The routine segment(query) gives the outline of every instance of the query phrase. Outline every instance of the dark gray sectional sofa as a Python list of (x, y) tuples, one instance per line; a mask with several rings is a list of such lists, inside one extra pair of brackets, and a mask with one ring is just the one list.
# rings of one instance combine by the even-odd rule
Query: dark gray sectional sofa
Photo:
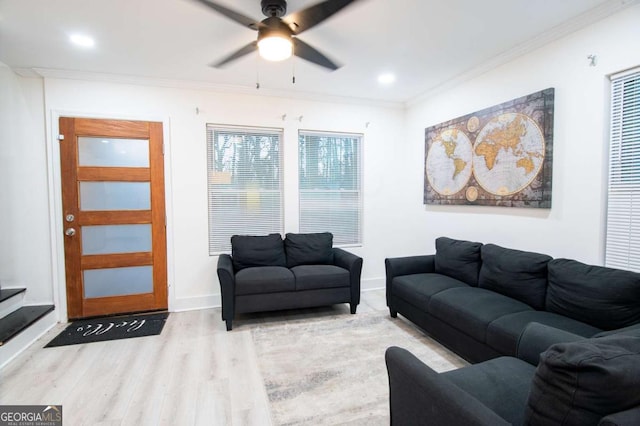
[(437, 373), (409, 352), (397, 347), (388, 348), (385, 356), (389, 378), (391, 424), (395, 426), (413, 425), (482, 426), (515, 425), (612, 426), (636, 426), (640, 424), (640, 328), (628, 329), (604, 336), (586, 339), (581, 336), (533, 322), (526, 327), (519, 340), (517, 357), (499, 357), (452, 371)]
[(284, 241), (279, 233), (265, 236), (236, 235), (231, 238), (232, 255), (223, 254), (218, 257), (217, 272), (221, 288), (222, 306), (222, 318), (226, 323), (227, 331), (231, 330), (235, 314), (322, 306), (349, 302), (351, 313), (355, 315), (360, 299), (360, 282), (363, 258), (349, 252), (332, 246), (334, 236), (330, 233), (319, 233), (305, 234), (287, 233)]
[(518, 340), (529, 323), (536, 322), (585, 338), (615, 333), (623, 329), (640, 329), (640, 274), (608, 268), (588, 265), (570, 259), (555, 259), (543, 254), (505, 248), (492, 244), (484, 244), (441, 237), (436, 240), (436, 254), (386, 259), (386, 297), (391, 316), (395, 317), (399, 313), (424, 329), (433, 337), (471, 362), (479, 362), (505, 355), (516, 356)]

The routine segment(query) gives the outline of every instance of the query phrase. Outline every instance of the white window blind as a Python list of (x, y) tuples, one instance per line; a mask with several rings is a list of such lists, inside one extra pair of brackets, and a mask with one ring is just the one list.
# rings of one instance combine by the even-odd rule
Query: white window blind
[(610, 154), (608, 196), (606, 251), (606, 266), (631, 270), (640, 272), (640, 69), (621, 77), (612, 79)]
[(334, 245), (362, 244), (362, 206), (361, 177), (361, 155), (362, 135), (348, 134), (340, 134), (300, 131), (299, 136), (299, 229), (301, 233), (330, 232), (334, 235)]
[(230, 239), (232, 235), (263, 235), (283, 232), (282, 183), (282, 157), (281, 150), (282, 130), (271, 129), (239, 128), (207, 125), (208, 200), (209, 220), (209, 251), (211, 255), (231, 251)]

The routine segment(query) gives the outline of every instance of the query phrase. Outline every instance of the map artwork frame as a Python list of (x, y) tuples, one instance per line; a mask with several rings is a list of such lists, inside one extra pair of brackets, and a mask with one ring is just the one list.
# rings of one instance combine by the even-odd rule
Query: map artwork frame
[(424, 180), (424, 204), (447, 205), (475, 205), (551, 209), (552, 194), (553, 131), (554, 113), (554, 87), (543, 90), (432, 126), (425, 129)]

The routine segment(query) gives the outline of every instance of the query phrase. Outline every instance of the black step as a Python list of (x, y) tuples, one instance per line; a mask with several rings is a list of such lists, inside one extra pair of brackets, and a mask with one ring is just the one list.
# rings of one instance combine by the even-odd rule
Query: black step
[(16, 288), (14, 289), (0, 289), (0, 302), (2, 302), (10, 298), (26, 291), (26, 288)]
[(48, 313), (54, 310), (54, 305), (41, 305), (39, 306), (24, 306), (8, 315), (0, 320), (0, 347), (8, 341), (15, 336)]

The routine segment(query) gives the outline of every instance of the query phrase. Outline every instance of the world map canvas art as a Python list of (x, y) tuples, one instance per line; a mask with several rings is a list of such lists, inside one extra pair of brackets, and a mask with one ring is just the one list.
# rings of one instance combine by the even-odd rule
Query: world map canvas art
[(424, 203), (443, 205), (478, 205), (535, 208), (551, 208), (553, 140), (554, 89), (550, 88), (460, 117), (425, 129), (425, 158)]

